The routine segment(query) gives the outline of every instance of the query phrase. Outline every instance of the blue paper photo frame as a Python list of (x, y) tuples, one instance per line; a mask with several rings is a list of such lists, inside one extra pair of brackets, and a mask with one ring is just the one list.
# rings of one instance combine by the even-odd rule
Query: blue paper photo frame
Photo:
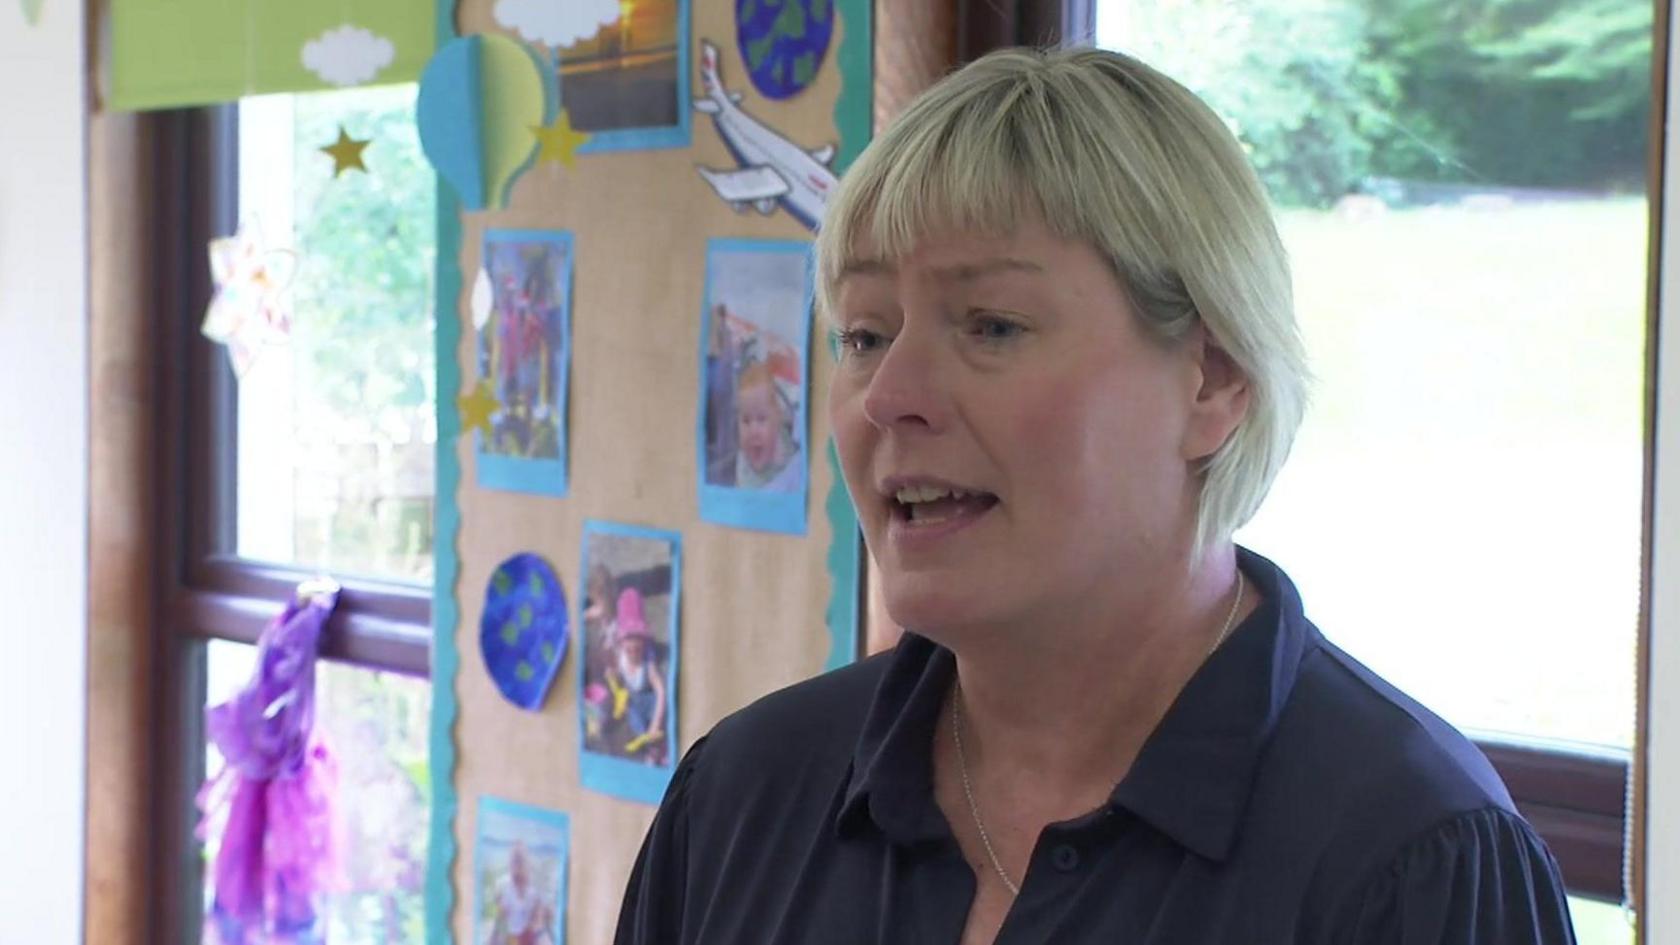
[(478, 334), (478, 376), (489, 383), (501, 406), (491, 418), (491, 434), (474, 433), (478, 484), (485, 488), (562, 497), (568, 492), (568, 399), (571, 350), (571, 310), (574, 249), (571, 232), (539, 230), (489, 230), (483, 241), (483, 266), (492, 287), (492, 311)]
[(704, 298), (701, 312), (699, 405), (696, 431), (699, 502), (701, 520), (734, 527), (797, 535), (805, 534), (810, 462), (809, 433), (809, 348), (813, 285), (811, 245), (803, 241), (715, 239), (708, 241)]
[(485, 795), (479, 798), (473, 865), (473, 942), (520, 941), (520, 933), (530, 930), (533, 940), (565, 945), (570, 839), (569, 818), (566, 814)]
[[(559, 107), (564, 108), (573, 127), (591, 135), (578, 149), (579, 154), (684, 148), (691, 144), (693, 103), (691, 90), (692, 0), (643, 0), (631, 22), (618, 21), (589, 43), (556, 53), (554, 63)], [(649, 112), (644, 119), (635, 112)]]
[(583, 787), (646, 804), (658, 804), (672, 776), (679, 753), (677, 719), (680, 649), (681, 535), (675, 532), (589, 519), (584, 527), (578, 625), (578, 673), (580, 772)]

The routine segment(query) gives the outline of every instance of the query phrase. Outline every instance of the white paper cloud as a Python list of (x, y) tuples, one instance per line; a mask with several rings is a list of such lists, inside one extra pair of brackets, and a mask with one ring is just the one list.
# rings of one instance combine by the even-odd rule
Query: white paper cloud
[(346, 24), (325, 32), (303, 46), (301, 56), (303, 65), (327, 83), (338, 86), (352, 86), (368, 82), (394, 61), (395, 49), (391, 41), (364, 28)]
[(503, 26), (515, 30), (526, 40), (552, 47), (563, 47), (591, 37), (603, 26), (617, 20), (621, 13), (619, 0), (498, 0), (494, 8), (495, 20)]

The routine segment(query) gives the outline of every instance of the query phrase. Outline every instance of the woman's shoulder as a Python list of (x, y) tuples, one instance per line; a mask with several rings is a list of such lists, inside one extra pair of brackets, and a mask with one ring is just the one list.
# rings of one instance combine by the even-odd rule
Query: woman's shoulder
[(1338, 647), (1321, 644), (1311, 667), (1304, 667), (1299, 694), (1302, 727), (1310, 731), (1318, 753), (1330, 764), (1345, 764), (1352, 782), (1377, 791), (1398, 805), (1420, 807), (1419, 816), (1448, 815), (1486, 807), (1514, 808), (1506, 788), (1481, 749), (1451, 724)]
[(1307, 658), (1258, 772), (1251, 813), (1268, 834), (1281, 830), (1278, 841), (1296, 849), (1317, 851), (1308, 859), (1323, 866), (1322, 881), (1344, 890), (1374, 870), (1388, 868), (1403, 851), (1461, 819), (1493, 814), (1520, 819), (1508, 792), (1482, 750), (1450, 724), (1335, 646), (1323, 643)]

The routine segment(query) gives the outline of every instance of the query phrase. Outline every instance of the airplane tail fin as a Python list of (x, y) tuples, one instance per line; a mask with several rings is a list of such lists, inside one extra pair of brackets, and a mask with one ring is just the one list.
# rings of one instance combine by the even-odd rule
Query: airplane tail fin
[(720, 78), (719, 54), (717, 48), (712, 42), (703, 40), (701, 44), (702, 58), (702, 72), (711, 82), (716, 83)]

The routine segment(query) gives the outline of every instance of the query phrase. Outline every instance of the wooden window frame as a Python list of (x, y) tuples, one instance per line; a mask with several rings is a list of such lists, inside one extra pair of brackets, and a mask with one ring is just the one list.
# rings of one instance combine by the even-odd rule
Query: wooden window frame
[[(154, 672), (149, 686), (155, 719), (151, 779), (150, 941), (193, 941), (202, 915), (202, 861), (191, 838), (196, 787), (204, 778), (205, 643), (214, 639), (251, 644), (314, 570), (248, 560), (235, 555), (237, 386), (224, 350), (203, 337), (197, 328), (212, 290), (206, 247), (212, 238), (233, 233), (238, 224), (238, 114), (232, 105), (210, 109), (153, 113), (142, 118), (156, 176), (148, 252), (155, 261), (143, 311), (155, 340), (153, 498), (157, 534), (152, 564)], [(321, 638), (322, 657), (367, 669), (427, 678), (430, 670), (432, 588), (333, 574), (343, 591)]]

